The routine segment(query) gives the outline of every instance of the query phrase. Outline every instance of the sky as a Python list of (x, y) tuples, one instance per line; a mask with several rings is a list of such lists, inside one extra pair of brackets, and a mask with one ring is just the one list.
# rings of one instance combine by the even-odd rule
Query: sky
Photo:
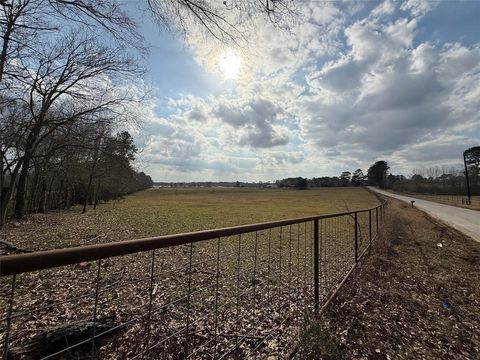
[(394, 174), (410, 175), (413, 168), (461, 164), (463, 150), (480, 143), (480, 1), (462, 1), (389, 0), (381, 1), (297, 1), (297, 16), (289, 22), (289, 30), (279, 29), (262, 17), (254, 18), (243, 26), (244, 33), (239, 45), (233, 46), (214, 41), (197, 28), (193, 28), (186, 34), (162, 31), (141, 9), (129, 5), (151, 52), (142, 62), (147, 71), (143, 83), (151, 89), (151, 96), (142, 106), (135, 138), (140, 150), (138, 166), (156, 181), (271, 181), (287, 177), (338, 176), (342, 171), (362, 168), (365, 172), (374, 161), (387, 160)]

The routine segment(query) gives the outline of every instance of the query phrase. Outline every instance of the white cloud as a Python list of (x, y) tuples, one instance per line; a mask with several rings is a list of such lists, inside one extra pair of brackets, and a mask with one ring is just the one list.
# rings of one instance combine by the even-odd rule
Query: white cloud
[(405, 11), (409, 11), (413, 17), (419, 17), (423, 16), (434, 8), (439, 4), (440, 0), (407, 0), (402, 3), (400, 8)]
[(371, 15), (375, 17), (380, 17), (386, 15), (390, 15), (395, 12), (395, 7), (394, 3), (390, 0), (386, 0), (372, 10)]
[[(381, 3), (359, 20), (357, 8), (354, 21), (340, 3), (309, 3), (300, 5), (301, 19), (286, 33), (255, 18), (256, 32), (247, 34), (253, 47), (242, 49), (242, 74), (238, 80), (223, 83), (225, 91), (215, 96), (208, 94), (201, 98), (185, 94), (169, 101), (174, 110), (170, 116), (152, 119), (150, 123), (152, 135), (145, 155), (152, 164), (160, 164), (165, 170), (159, 178), (174, 178), (175, 174), (187, 179), (234, 179), (239, 174), (248, 174), (249, 179), (266, 180), (265, 176), (319, 176), (368, 166), (372, 161), (384, 158), (403, 171), (411, 164), (444, 160), (453, 162), (462, 146), (480, 141), (480, 49), (479, 45), (417, 43), (416, 38), (421, 17), (438, 5), (429, 1), (406, 1), (400, 5), (402, 17), (393, 18), (397, 3), (388, 0)], [(195, 33), (189, 40), (199, 62), (214, 74), (215, 57), (224, 49), (214, 48)]]

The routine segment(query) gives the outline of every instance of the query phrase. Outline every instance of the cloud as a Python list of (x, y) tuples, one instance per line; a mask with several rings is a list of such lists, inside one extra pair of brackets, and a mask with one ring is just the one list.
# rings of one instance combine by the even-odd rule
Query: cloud
[(412, 47), (416, 26), (415, 20), (399, 19), (392, 23), (385, 23), (358, 21), (345, 30), (350, 51), (328, 63), (309, 75), (308, 82), (315, 90), (309, 99), (301, 102), (303, 136), (320, 148), (336, 149), (338, 153), (352, 152), (364, 157), (363, 149), (387, 158), (409, 144), (415, 144), (424, 137), (440, 132), (445, 134), (469, 123), (473, 127), (479, 105), (473, 98), (480, 90), (478, 76), (480, 60), (478, 47), (468, 48), (458, 44), (436, 47), (428, 43)]
[(225, 123), (231, 125), (240, 132), (238, 143), (240, 145), (247, 145), (256, 148), (267, 148), (284, 145), (288, 144), (289, 140), (288, 136), (281, 126), (272, 125), (280, 119), (284, 112), (281, 108), (272, 102), (267, 100), (260, 99), (258, 100), (251, 100), (245, 103), (239, 104), (235, 104), (224, 102), (220, 103), (212, 114)]
[(423, 16), (437, 6), (440, 2), (440, 0), (407, 0), (402, 3), (400, 10), (409, 11), (413, 17), (419, 17)]
[(434, 137), (413, 145), (402, 151), (403, 157), (410, 162), (415, 163), (431, 164), (440, 161), (444, 163), (456, 163), (460, 162), (463, 152), (468, 147), (478, 144), (479, 138), (473, 139), (465, 136), (443, 135), (444, 136)]
[(371, 16), (376, 17), (384, 16), (385, 15), (389, 15), (393, 14), (395, 10), (395, 6), (393, 2), (391, 0), (387, 0), (382, 3), (373, 9), (371, 13)]
[(261, 161), (263, 165), (270, 166), (287, 165), (298, 164), (305, 160), (305, 153), (298, 151), (291, 152), (271, 152), (264, 155), (266, 155)]
[(401, 3), (387, 0), (373, 6), (364, 4), (351, 11), (348, 4), (340, 2), (308, 2), (299, 4), (300, 20), (293, 23), (288, 32), (283, 32), (261, 19), (252, 19), (256, 31), (246, 31), (247, 41), (255, 46), (238, 50), (242, 58), (241, 76), (233, 81), (223, 80), (215, 69), (216, 58), (224, 49), (204, 41), (203, 37), (193, 33), (188, 40), (196, 59), (218, 80), (221, 91), (200, 97), (182, 93), (168, 101), (170, 113), (152, 117), (147, 126), (150, 136), (145, 155), (154, 166), (161, 165), (167, 178), (181, 173), (181, 178), (232, 179), (233, 174), (247, 174), (250, 179), (265, 180), (265, 176), (316, 176), (338, 174), (343, 170), (365, 169), (371, 162), (383, 158), (391, 162), (393, 170), (407, 171), (410, 165), (425, 162), (454, 161), (463, 145), (478, 143), (480, 136), (480, 111), (480, 45), (423, 40), (419, 42), (418, 34), (425, 25), (422, 19), (440, 3), (431, 1), (409, 0)]

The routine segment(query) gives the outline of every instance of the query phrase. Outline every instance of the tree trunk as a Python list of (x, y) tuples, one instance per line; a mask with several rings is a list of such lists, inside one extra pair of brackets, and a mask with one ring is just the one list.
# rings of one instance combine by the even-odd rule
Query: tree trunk
[(40, 116), (37, 122), (30, 132), (28, 137), (25, 143), (25, 153), (24, 153), (22, 166), (18, 180), (17, 187), (15, 202), (14, 213), (14, 217), (20, 219), (25, 216), (26, 194), (26, 189), (28, 174), (30, 166), (31, 161), (34, 153), (34, 145), (39, 133), (40, 133), (42, 126), (42, 116)]
[(91, 203), (91, 191), (93, 179), (96, 167), (98, 160), (99, 147), (101, 139), (101, 135), (96, 138), (95, 143), (95, 147), (93, 157), (92, 166), (90, 172), (88, 185), (86, 195), (84, 200), (84, 204), (82, 213), (86, 213), (87, 204), (90, 198), (90, 205)]
[(71, 196), (70, 199), (70, 203), (69, 208), (75, 205), (76, 201), (76, 190), (74, 185), (72, 184), (71, 190), (72, 190)]
[(40, 196), (38, 210), (39, 213), (45, 213), (46, 209), (46, 196), (47, 190), (46, 177), (44, 176), (42, 176), (41, 185)]
[(2, 50), (0, 54), (0, 82), (2, 81), (6, 63), (10, 37), (13, 26), (11, 19), (11, 17), (8, 17), (6, 29), (2, 37), (3, 41)]
[(18, 179), (16, 197), (14, 213), (14, 218), (20, 219), (25, 216), (26, 192), (27, 178), (30, 164), (31, 156), (30, 150), (25, 152), (25, 153), (21, 171)]
[[(4, 151), (0, 150), (0, 207), (1, 207), (3, 203), (4, 193), (4, 180), (5, 182), (4, 169), (3, 152)], [(1, 219), (0, 221), (0, 229), (1, 227)]]
[(70, 189), (70, 185), (68, 181), (69, 180), (65, 180), (65, 188), (64, 199), (64, 203), (62, 204), (64, 209), (68, 209), (69, 207), (69, 201)]
[(36, 166), (35, 175), (30, 189), (30, 193), (27, 210), (28, 213), (32, 213), (37, 212), (38, 208), (37, 203), (37, 196), (40, 184), (41, 170), (38, 170)]
[(87, 189), (84, 200), (83, 208), (82, 213), (85, 213), (87, 208), (88, 201), (90, 197), (91, 190), (93, 178), (93, 170), (89, 177), (89, 180)]
[(94, 192), (94, 205), (93, 209), (96, 209), (98, 202), (98, 193), (100, 185), (98, 181), (98, 183), (96, 185)]
[(13, 172), (11, 174), (10, 183), (3, 195), (2, 199), (2, 203), (0, 206), (0, 229), (4, 227), (6, 220), (6, 215), (8, 207), (9, 204), (11, 199), (17, 176), (23, 161), (24, 160), (20, 159), (19, 160), (15, 167)]
[[(45, 203), (44, 205), (45, 209), (51, 209), (53, 201), (52, 200), (52, 192), (53, 186), (55, 179), (55, 173), (54, 170), (51, 174), (51, 178), (50, 183), (48, 187), (48, 189), (45, 193)], [(46, 185), (46, 181), (45, 179), (45, 183)], [(49, 206), (46, 205), (48, 204)], [(48, 197), (47, 195), (48, 193)]]

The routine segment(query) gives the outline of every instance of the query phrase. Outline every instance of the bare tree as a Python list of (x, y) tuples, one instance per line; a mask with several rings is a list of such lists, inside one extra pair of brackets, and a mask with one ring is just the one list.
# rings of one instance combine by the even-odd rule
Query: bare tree
[[(37, 147), (59, 127), (71, 122), (84, 121), (96, 121), (100, 118), (104, 121), (109, 121), (117, 117), (123, 103), (129, 100), (127, 94), (116, 94), (112, 96), (112, 86), (108, 85), (109, 79), (114, 77), (119, 78), (137, 73), (137, 68), (131, 59), (123, 55), (121, 50), (100, 45), (96, 40), (81, 34), (69, 34), (61, 38), (48, 50), (43, 51), (44, 55), (36, 59), (35, 63), (23, 64), (23, 70), (14, 76), (19, 84), (19, 89), (24, 89), (24, 99), (29, 105), (30, 118), (22, 146), (23, 151), (17, 163), (21, 168), (18, 177), (15, 206), (15, 217), (23, 217), (25, 213), (25, 194), (27, 177), (32, 158), (35, 154)], [(11, 184), (15, 182), (17, 174), (13, 174)]]
[(187, 32), (192, 25), (198, 25), (216, 40), (226, 43), (238, 44), (238, 39), (243, 36), (240, 26), (240, 24), (257, 16), (264, 16), (269, 21), (278, 26), (282, 26), (287, 24), (289, 18), (295, 14), (294, 2), (290, 0), (177, 0), (147, 0), (149, 8), (160, 25), (169, 28), (173, 26), (179, 27), (182, 31)]
[(19, 159), (22, 151), (22, 140), (26, 133), (26, 125), (25, 120), (28, 116), (28, 108), (25, 103), (13, 98), (5, 97), (0, 97), (0, 191), (0, 228), (4, 225), (5, 215), (9, 201), (14, 189), (14, 182), (17, 176), (21, 166)]
[[(0, 227), (4, 225), (6, 215), (11, 199), (15, 197), (15, 217), (23, 217), (28, 207), (32, 211), (45, 211), (48, 193), (56, 186), (63, 189), (66, 207), (75, 197), (75, 181), (69, 172), (79, 172), (89, 178), (84, 197), (97, 196), (101, 178), (119, 193), (151, 182), (145, 174), (137, 176), (131, 165), (133, 158), (126, 153), (122, 156), (114, 156), (117, 165), (115, 174), (126, 174), (120, 187), (106, 172), (103, 160), (115, 149), (129, 149), (131, 138), (124, 134), (118, 138), (111, 138), (112, 129), (106, 126), (107, 130), (98, 138), (98, 132), (103, 126), (120, 120), (125, 110), (124, 105), (133, 99), (126, 91), (119, 91), (119, 82), (132, 74), (139, 75), (138, 66), (126, 55), (125, 46), (133, 46), (143, 51), (142, 42), (134, 22), (117, 0), (2, 0), (0, 4), (0, 35), (3, 41), (0, 51), (0, 149)], [(178, 26), (186, 32), (191, 25), (199, 25), (217, 40), (235, 43), (242, 34), (237, 25), (249, 18), (263, 15), (278, 25), (283, 17), (291, 13), (291, 1), (285, 0), (146, 0), (147, 6), (163, 26)], [(95, 39), (106, 32), (115, 42), (100, 42)], [(62, 183), (56, 185), (56, 173), (62, 173)], [(70, 151), (71, 147), (85, 149), (80, 154)], [(103, 143), (108, 144), (108, 150), (102, 149)], [(90, 132), (92, 128), (97, 137), (92, 137)], [(31, 195), (27, 204), (27, 192)], [(71, 136), (76, 132), (82, 136)]]
[[(128, 44), (144, 51), (142, 39), (132, 18), (127, 15), (119, 4), (117, 0), (6, 0), (0, 4), (1, 9), (0, 16), (0, 29), (3, 42), (0, 54), (0, 84), (6, 73), (15, 72), (14, 60), (27, 55), (23, 53), (35, 54), (39, 52), (37, 40), (40, 35), (47, 36), (53, 32), (64, 32), (67, 26), (77, 26), (81, 25), (95, 31), (102, 30), (107, 33), (120, 44)], [(13, 69), (7, 68), (9, 63), (13, 65)]]

